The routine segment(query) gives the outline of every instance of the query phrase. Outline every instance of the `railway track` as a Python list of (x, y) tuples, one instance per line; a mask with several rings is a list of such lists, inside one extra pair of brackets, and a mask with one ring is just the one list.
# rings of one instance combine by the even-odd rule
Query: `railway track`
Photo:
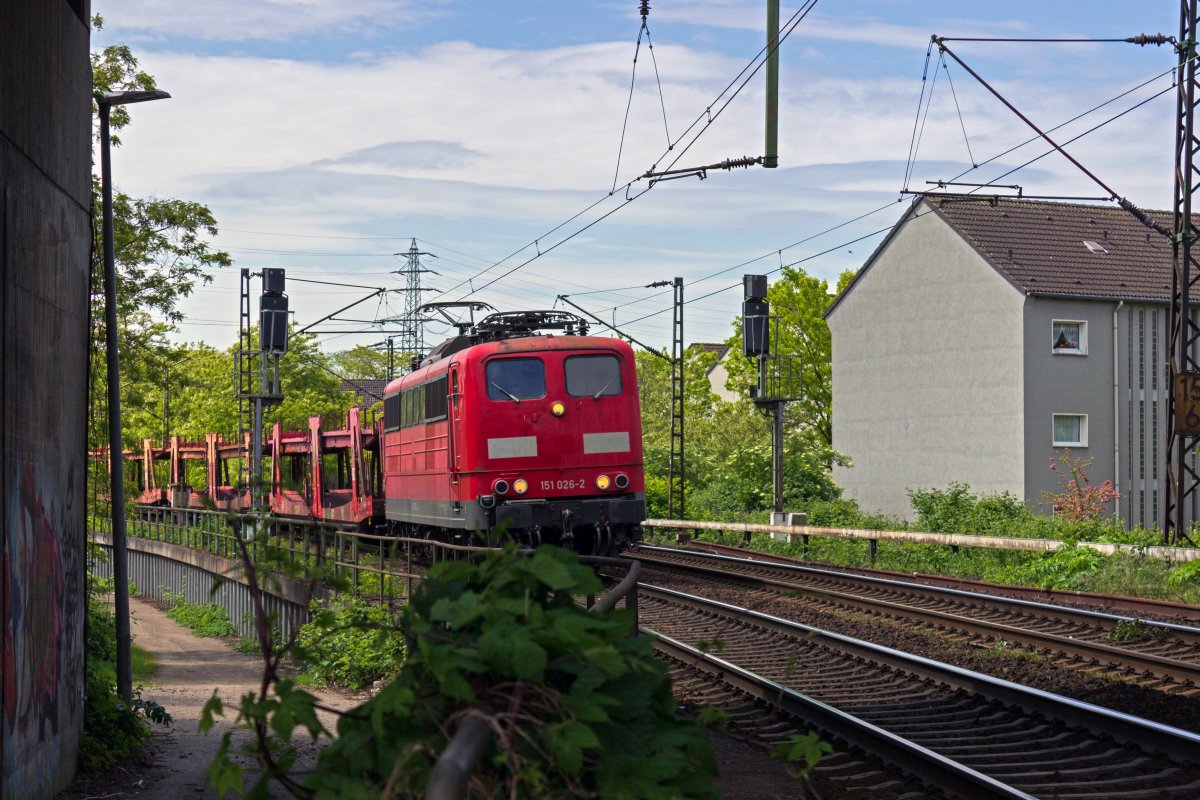
[(1067, 667), (1117, 675), (1135, 684), (1186, 697), (1200, 697), (1200, 627), (1039, 602), (792, 564), (777, 563), (669, 548), (642, 546), (629, 553), (649, 567), (681, 571), (717, 582), (729, 582), (758, 591), (788, 594), (813, 605), (868, 613), (924, 626), (976, 643), (1006, 642), (1034, 650)]
[[(641, 624), (665, 657), (704, 672), (762, 703), (780, 707), (793, 721), (766, 725), (751, 734), (771, 745), (810, 725), (838, 742), (839, 751), (875, 753), (908, 772), (910, 782), (874, 775), (885, 796), (905, 797), (1024, 798), (1200, 798), (1200, 736), (1006, 681), (720, 602), (643, 584), (639, 592)], [(842, 780), (849, 796), (863, 796), (865, 792)]]
[(849, 574), (858, 574), (969, 591), (1102, 611), (1149, 620), (1200, 624), (1200, 606), (1188, 605), (1153, 599), (1110, 595), (1089, 592), (1008, 585), (967, 578), (921, 573), (911, 573), (860, 567), (846, 567), (799, 559), (788, 556), (726, 545), (714, 542), (692, 539), (688, 546), (689, 550), (774, 563), (819, 567)]

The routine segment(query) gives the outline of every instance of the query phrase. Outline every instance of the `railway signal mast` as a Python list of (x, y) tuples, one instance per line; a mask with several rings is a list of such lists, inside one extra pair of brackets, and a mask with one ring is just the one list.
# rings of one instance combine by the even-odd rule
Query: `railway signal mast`
[(239, 442), (245, 442), (248, 435), (250, 440), (247, 449), (248, 463), (240, 466), (239, 472), (250, 487), (251, 507), (254, 511), (260, 507), (263, 481), (262, 460), (262, 437), (264, 408), (282, 402), (283, 397), (280, 379), (279, 363), (281, 355), (287, 352), (288, 332), (288, 299), (285, 293), (285, 269), (267, 268), (258, 273), (262, 278), (257, 347), (254, 342), (250, 301), (250, 270), (244, 267), (241, 271), (241, 294), (238, 349), (236, 353), (236, 396), (239, 402)]
[[(778, 354), (780, 319), (771, 315), (767, 298), (767, 276), (746, 274), (743, 279), (744, 289), (743, 316), (743, 356), (757, 360), (758, 376), (757, 385), (751, 389), (751, 400), (761, 409), (773, 413), (772, 456), (774, 485), (773, 524), (781, 524), (783, 511), (783, 470), (784, 410), (787, 403), (801, 399), (803, 362), (796, 356), (782, 356)], [(772, 350), (771, 342), (776, 342), (776, 351)]]

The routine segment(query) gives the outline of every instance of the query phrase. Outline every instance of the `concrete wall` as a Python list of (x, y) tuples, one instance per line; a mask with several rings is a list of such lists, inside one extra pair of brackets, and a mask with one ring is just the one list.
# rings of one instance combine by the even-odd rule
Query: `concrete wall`
[(3, 623), (3, 655), (0, 659), (2, 778), (0, 793), (5, 799), (50, 797), (74, 776), (82, 716), (85, 577), (83, 520), (90, 180), (90, 74), (87, 0), (0, 0), (0, 519), (3, 547), (0, 563), (0, 619)]
[(924, 205), (892, 238), (828, 317), (832, 338), (833, 400), (833, 446), (852, 458), (852, 468), (835, 468), (834, 479), (866, 510), (911, 517), (908, 488), (946, 487), (951, 481), (967, 481), (975, 491), (1024, 493), (1023, 309), (1025, 297), (994, 270), (943, 221)]

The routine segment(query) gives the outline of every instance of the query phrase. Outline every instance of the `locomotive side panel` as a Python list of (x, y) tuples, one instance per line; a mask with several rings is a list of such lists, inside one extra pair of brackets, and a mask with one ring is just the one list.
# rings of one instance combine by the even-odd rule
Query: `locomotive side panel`
[(385, 394), (384, 475), (387, 519), (424, 526), (458, 528), (471, 527), (473, 521), (465, 519), (456, 509), (451, 496), (450, 477), (451, 463), (450, 456), (449, 387), (447, 365), (443, 363), (411, 374), (389, 386)]

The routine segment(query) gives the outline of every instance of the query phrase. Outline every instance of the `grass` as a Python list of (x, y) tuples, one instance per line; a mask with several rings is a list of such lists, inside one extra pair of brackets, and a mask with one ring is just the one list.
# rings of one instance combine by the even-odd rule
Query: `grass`
[(1042, 662), (1047, 660), (1045, 656), (1004, 640), (998, 640), (982, 651), (987, 656), (995, 658), (1016, 658), (1029, 661)]
[(229, 637), (236, 636), (237, 632), (227, 610), (217, 603), (199, 604), (187, 600), (183, 592), (175, 593), (164, 591), (163, 598), (170, 606), (166, 613), (169, 618), (190, 629), (195, 635), (203, 637)]
[(131, 647), (131, 662), (132, 680), (135, 685), (147, 683), (157, 672), (160, 666), (152, 653), (135, 643)]

